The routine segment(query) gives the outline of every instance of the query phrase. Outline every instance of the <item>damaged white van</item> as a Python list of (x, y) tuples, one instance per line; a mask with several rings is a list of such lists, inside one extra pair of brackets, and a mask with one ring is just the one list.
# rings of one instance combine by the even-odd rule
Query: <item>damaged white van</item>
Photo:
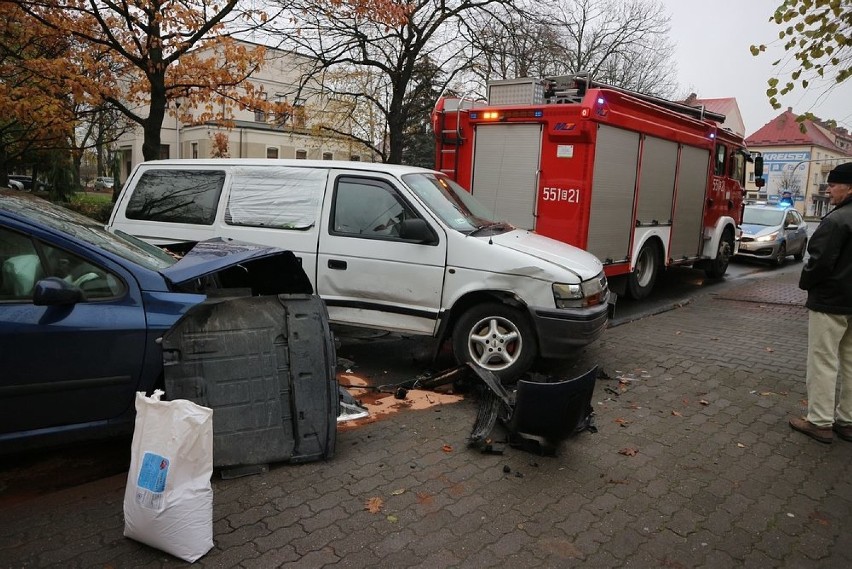
[(600, 260), (587, 252), (496, 220), (486, 206), (440, 172), (406, 166), (351, 162), (293, 160), (213, 159), (152, 161), (138, 165), (122, 188), (108, 226), (173, 249), (217, 236), (289, 249), (299, 258), (318, 295), (326, 302), (331, 323), (434, 336), (442, 343), (450, 338), (457, 361), (476, 363), (508, 382), (527, 370), (537, 357), (563, 357), (598, 338), (606, 327), (610, 295)]

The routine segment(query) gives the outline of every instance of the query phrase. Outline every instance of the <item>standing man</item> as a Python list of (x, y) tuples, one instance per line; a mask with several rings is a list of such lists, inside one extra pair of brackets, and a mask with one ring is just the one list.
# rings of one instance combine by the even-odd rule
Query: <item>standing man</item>
[[(852, 161), (835, 167), (827, 176), (829, 203), (836, 207), (823, 218), (808, 244), (809, 258), (801, 274), (799, 286), (808, 292), (806, 306), (809, 311), (808, 336), (807, 379), (808, 413), (806, 418), (793, 418), (788, 422), (792, 428), (822, 443), (832, 443), (835, 432), (842, 440), (852, 441)], [(839, 382), (839, 396), (835, 403), (835, 392)]]

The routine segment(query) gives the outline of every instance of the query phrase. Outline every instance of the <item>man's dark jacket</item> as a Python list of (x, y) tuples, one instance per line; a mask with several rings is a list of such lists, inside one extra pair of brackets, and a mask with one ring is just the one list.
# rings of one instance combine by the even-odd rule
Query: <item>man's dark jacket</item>
[(800, 278), (799, 287), (808, 291), (806, 307), (815, 311), (833, 314), (852, 314), (852, 198), (847, 198), (824, 217), (810, 240), (808, 247), (809, 258)]

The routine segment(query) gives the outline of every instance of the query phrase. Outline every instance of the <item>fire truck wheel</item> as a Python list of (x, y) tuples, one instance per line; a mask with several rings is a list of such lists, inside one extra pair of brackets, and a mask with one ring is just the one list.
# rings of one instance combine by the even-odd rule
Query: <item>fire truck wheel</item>
[(460, 316), (453, 329), (453, 347), (455, 358), (460, 364), (471, 362), (494, 373), (504, 383), (511, 383), (530, 368), (534, 361), (538, 350), (534, 331), (527, 316), (520, 310), (510, 306), (494, 303), (473, 306)]
[(655, 283), (660, 267), (660, 257), (659, 248), (655, 241), (649, 241), (643, 245), (638, 256), (633, 271), (628, 275), (627, 286), (627, 292), (630, 297), (637, 300), (643, 299), (649, 295)]
[(715, 279), (723, 277), (726, 272), (734, 250), (733, 235), (729, 228), (724, 232), (719, 244), (719, 248), (715, 259), (710, 260), (705, 269), (706, 276), (711, 279)]

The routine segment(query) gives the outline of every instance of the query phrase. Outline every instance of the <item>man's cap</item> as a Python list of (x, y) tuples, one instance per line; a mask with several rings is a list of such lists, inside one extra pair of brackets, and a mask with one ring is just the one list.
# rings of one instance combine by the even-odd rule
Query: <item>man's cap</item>
[(845, 184), (852, 184), (852, 162), (846, 162), (848, 163), (841, 164), (835, 167), (829, 174), (827, 180), (828, 183)]

